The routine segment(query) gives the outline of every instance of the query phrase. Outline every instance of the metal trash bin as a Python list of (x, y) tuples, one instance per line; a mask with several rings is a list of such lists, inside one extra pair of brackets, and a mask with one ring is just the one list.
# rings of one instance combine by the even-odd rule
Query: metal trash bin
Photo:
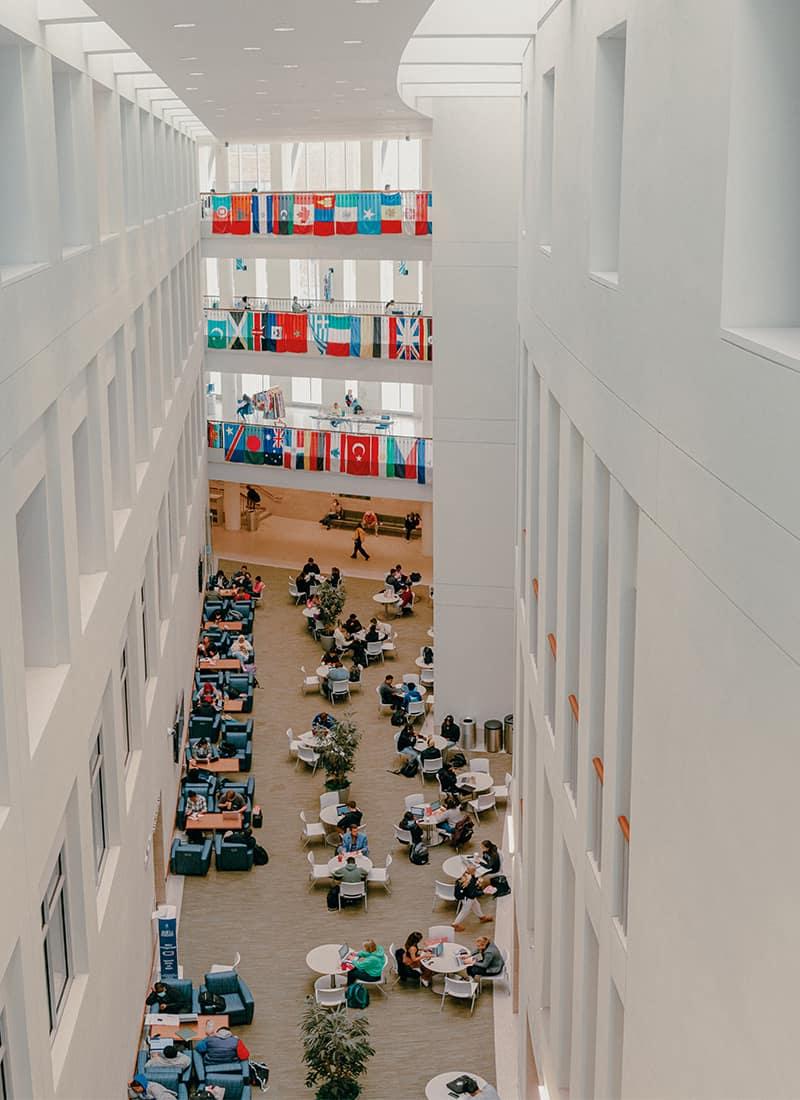
[(484, 724), (484, 737), (485, 751), (489, 753), (496, 753), (501, 751), (503, 726), (500, 721), (493, 719), (487, 720)]
[(503, 726), (503, 751), (508, 754), (513, 754), (514, 714), (508, 714), (504, 717)]
[(475, 750), (477, 745), (477, 726), (475, 720), (470, 717), (464, 717), (461, 723), (461, 747), (466, 750)]

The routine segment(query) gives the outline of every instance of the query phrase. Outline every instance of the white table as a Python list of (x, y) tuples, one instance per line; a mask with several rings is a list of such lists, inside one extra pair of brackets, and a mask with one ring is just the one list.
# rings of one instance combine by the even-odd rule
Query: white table
[(310, 619), (318, 617), (319, 613), (319, 608), (315, 607), (305, 607), (302, 612), (303, 616)]
[(337, 804), (332, 804), (321, 809), (319, 813), (319, 817), (321, 821), (328, 825), (335, 827), (338, 822), (340, 817), (345, 815), (339, 815), (337, 812)]
[(471, 1071), (458, 1069), (438, 1075), (429, 1081), (425, 1089), (425, 1100), (451, 1100), (450, 1092), (447, 1088), (447, 1083), (465, 1074), (473, 1078), (481, 1088), (487, 1084), (486, 1080)]
[(494, 784), (494, 780), (489, 773), (463, 773), (458, 776), (458, 786), (467, 785), (473, 789), (476, 794), (485, 792), (491, 789)]
[[(453, 974), (463, 970), (469, 964), (461, 960), (458, 954), (463, 953), (468, 958), (472, 958), (469, 949), (456, 943), (445, 942), (442, 946), (444, 950), (442, 955), (437, 957), (427, 957), (423, 959), (423, 965), (434, 973), (443, 974)], [(448, 1080), (453, 1079), (448, 1076)]]
[(454, 855), (444, 860), (442, 868), (444, 874), (454, 879), (460, 878), (467, 868), (474, 865), (465, 859), (462, 855)]
[[(436, 734), (430, 736), (436, 748), (441, 752), (446, 748), (451, 747), (451, 743), (445, 738)], [(415, 743), (415, 749), (420, 752), (428, 747), (428, 738), (424, 736), (420, 736)]]
[[(341, 860), (339, 856), (332, 857), (328, 864), (329, 873), (332, 875), (334, 871), (342, 867), (351, 854), (355, 859), (357, 866), (364, 869), (368, 872), (373, 868), (373, 863), (370, 858), (361, 854), (351, 853), (342, 855)], [(319, 816), (322, 817), (322, 812)]]
[(299, 742), (304, 745), (315, 750), (319, 748), (321, 744), (321, 740), (315, 732), (311, 730), (309, 730), (300, 735), (298, 739)]
[(372, 596), (373, 601), (384, 606), (396, 606), (399, 602), (399, 596), (395, 593), (389, 594), (383, 591)]
[(421, 656), (415, 659), (415, 665), (421, 669), (430, 670), (434, 670), (434, 665), (425, 662), (424, 658)]
[[(416, 683), (415, 686), (420, 695), (424, 698), (427, 693), (427, 688), (420, 683)], [(404, 687), (404, 681), (401, 680), (401, 683), (396, 686)]]
[(332, 975), (343, 973), (341, 966), (341, 959), (339, 954), (340, 944), (327, 944), (316, 947), (307, 953), (306, 960), (307, 965), (311, 970), (323, 975)]

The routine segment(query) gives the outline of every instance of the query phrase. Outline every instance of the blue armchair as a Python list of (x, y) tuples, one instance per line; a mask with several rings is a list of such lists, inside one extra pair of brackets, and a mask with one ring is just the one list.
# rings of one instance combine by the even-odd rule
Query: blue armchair
[(218, 833), (214, 842), (216, 870), (221, 871), (250, 871), (253, 866), (253, 849), (243, 844), (227, 841)]
[(187, 796), (190, 791), (195, 792), (199, 792), (206, 800), (208, 812), (215, 812), (215, 797), (212, 792), (213, 788), (209, 784), (203, 783), (184, 783), (179, 799), (176, 810), (176, 826), (181, 829), (186, 828), (186, 804)]
[[(250, 1072), (249, 1060), (239, 1061), (238, 1059), (229, 1063), (212, 1063), (206, 1064), (202, 1053), (196, 1049), (192, 1052), (193, 1062), (193, 1068), (198, 1084), (209, 1083), (215, 1083), (212, 1078), (223, 1078), (215, 1082), (225, 1087), (233, 1081), (238, 1080), (245, 1082), (249, 1080)], [(228, 1094), (226, 1090), (226, 1099)]]
[(196, 669), (194, 680), (196, 689), (199, 689), (203, 684), (210, 683), (217, 687), (222, 687), (222, 672), (218, 670), (206, 668), (202, 667)]
[[(167, 1066), (160, 1066), (145, 1070), (145, 1066), (149, 1056), (149, 1051), (140, 1049), (137, 1060), (137, 1074), (142, 1074), (149, 1080), (163, 1085), (180, 1096), (187, 1097), (186, 1089), (190, 1080), (192, 1069), (191, 1051), (189, 1051), (190, 1063), (180, 1072)], [(179, 1093), (179, 1087), (182, 1083), (184, 1092)]]
[(205, 736), (211, 743), (216, 743), (220, 735), (222, 723), (219, 715), (214, 717), (201, 715), (191, 715), (189, 721), (189, 736), (195, 740)]
[(254, 1012), (254, 998), (248, 986), (236, 971), (231, 970), (205, 974), (202, 988), (213, 994), (218, 994), (223, 997), (225, 1004), (224, 1012), (228, 1015), (231, 1027), (252, 1023)]
[(207, 875), (210, 867), (212, 841), (208, 838), (201, 844), (190, 843), (177, 837), (173, 842), (170, 854), (170, 869), (173, 874), (184, 875), (203, 876)]
[(236, 748), (235, 758), (239, 760), (239, 772), (250, 772), (252, 765), (252, 738), (250, 734), (243, 732), (231, 731), (226, 731), (223, 736), (223, 740)]
[(209, 1073), (206, 1079), (206, 1085), (217, 1085), (225, 1088), (224, 1096), (226, 1100), (251, 1100), (251, 1088), (245, 1077), (239, 1078), (232, 1078), (221, 1075), (214, 1073)]
[(250, 713), (253, 708), (254, 678), (252, 673), (232, 672), (228, 672), (224, 674), (225, 676), (225, 681), (229, 689), (235, 689), (243, 703), (242, 710), (243, 713)]

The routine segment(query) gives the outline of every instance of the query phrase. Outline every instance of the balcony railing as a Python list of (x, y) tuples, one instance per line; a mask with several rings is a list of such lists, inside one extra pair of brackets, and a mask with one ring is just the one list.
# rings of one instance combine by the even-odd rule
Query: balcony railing
[(211, 193), (200, 193), (201, 219), (211, 221), (212, 234), (255, 235), (310, 235), (319, 236), (404, 234), (410, 236), (430, 236), (432, 232), (432, 194), (428, 191), (359, 191), (355, 192)]
[(264, 351), (277, 353), (318, 354), (328, 356), (432, 361), (433, 353), (432, 318), (420, 316), (406, 317), (387, 315), (359, 315), (307, 312), (244, 310), (220, 310), (206, 309), (207, 347), (215, 350)]
[[(384, 315), (411, 316), (422, 315), (422, 306), (418, 303), (393, 301), (387, 313), (385, 302), (364, 300), (349, 300), (339, 299), (327, 301), (322, 299), (298, 299), (298, 307), (304, 312), (356, 315)], [(243, 305), (234, 306), (222, 305), (218, 296), (204, 295), (204, 310), (212, 310), (241, 308), (245, 305), (252, 310), (266, 312), (292, 312), (295, 304), (292, 297), (263, 297), (249, 296), (241, 298)]]
[(275, 426), (252, 425), (247, 423), (209, 420), (207, 424), (207, 440), (209, 449), (224, 452), (224, 461), (353, 476), (409, 480), (421, 485), (432, 485), (433, 461), (432, 439), (424, 437), (409, 437), (374, 433), (365, 434)]

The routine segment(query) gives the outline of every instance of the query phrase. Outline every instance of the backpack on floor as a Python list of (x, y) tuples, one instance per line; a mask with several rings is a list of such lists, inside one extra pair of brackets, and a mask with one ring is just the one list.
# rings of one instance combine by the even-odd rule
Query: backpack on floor
[(458, 821), (454, 826), (452, 835), (450, 839), (450, 844), (457, 848), (468, 843), (472, 836), (474, 831), (474, 827), (471, 819), (465, 816)]
[(406, 777), (413, 778), (418, 774), (419, 766), (418, 761), (414, 758), (412, 758), (405, 762), (400, 769), (400, 774)]
[(348, 1007), (361, 1010), (367, 1008), (370, 1002), (370, 994), (363, 984), (356, 982), (347, 988), (346, 995), (346, 1003)]
[(467, 762), (466, 757), (460, 752), (454, 752), (448, 758), (448, 763), (454, 768), (464, 767)]
[(507, 878), (503, 875), (496, 875), (491, 879), (491, 884), (495, 889), (495, 897), (504, 897), (511, 893), (511, 888)]
[(262, 1092), (266, 1092), (269, 1087), (269, 1067), (265, 1062), (256, 1060), (251, 1058), (249, 1063), (250, 1067), (250, 1073), (249, 1084), (253, 1087), (259, 1087)]
[(259, 866), (268, 864), (269, 860), (269, 856), (267, 851), (263, 846), (256, 844), (253, 850), (253, 864)]
[(409, 847), (409, 859), (412, 864), (419, 865), (424, 865), (429, 863), (429, 853), (427, 845), (421, 842), (418, 842)]
[(402, 727), (405, 723), (405, 715), (400, 712), (394, 712), (391, 717), (391, 725), (397, 727)]

